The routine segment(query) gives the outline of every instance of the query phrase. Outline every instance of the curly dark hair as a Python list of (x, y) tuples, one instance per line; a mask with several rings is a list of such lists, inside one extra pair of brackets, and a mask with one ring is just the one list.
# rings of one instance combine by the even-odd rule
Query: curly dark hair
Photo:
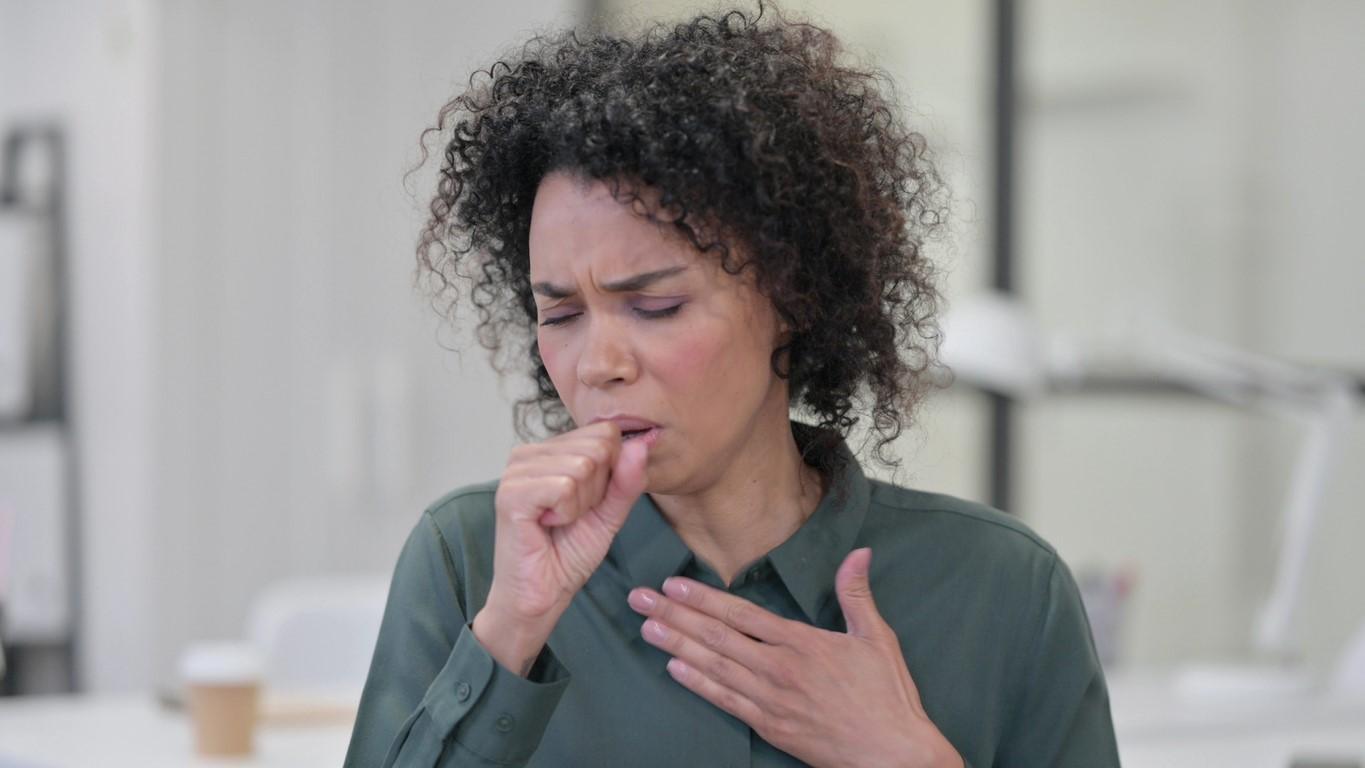
[(638, 183), (658, 190), (657, 206), (676, 213), (661, 220), (647, 207), (643, 215), (668, 222), (702, 253), (716, 252), (728, 273), (753, 268), (758, 287), (793, 330), (791, 342), (773, 355), (773, 370), (788, 380), (792, 405), (806, 408), (831, 443), (849, 435), (863, 409), (870, 413), (879, 462), (896, 465), (885, 453), (934, 381), (939, 341), (937, 271), (921, 247), (945, 225), (948, 195), (920, 134), (904, 127), (891, 78), (878, 68), (845, 66), (841, 42), (826, 28), (788, 18), (762, 0), (754, 17), (738, 9), (670, 25), (659, 22), (630, 37), (569, 31), (536, 35), (520, 49), (471, 76), (468, 89), (441, 107), (436, 124), (422, 133), (422, 166), (428, 158), (427, 139), (434, 132), (445, 142), (435, 196), (417, 247), (419, 281), (426, 277), (434, 306), (453, 321), (464, 282), (478, 317), (476, 337), (500, 372), (530, 364), (536, 392), (518, 401), (514, 420), (519, 436), (529, 437), (528, 414), (539, 413), (544, 430), (559, 433), (573, 427), (540, 356), (535, 339), (536, 310), (529, 282), (529, 225), (538, 184), (552, 170), (607, 181), (620, 201), (639, 202)]

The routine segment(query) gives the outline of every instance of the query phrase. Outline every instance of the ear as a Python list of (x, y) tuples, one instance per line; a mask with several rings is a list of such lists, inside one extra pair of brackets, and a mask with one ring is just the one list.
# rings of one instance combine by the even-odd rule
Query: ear
[(773, 351), (789, 346), (792, 341), (794, 334), (786, 326), (779, 326), (777, 334), (773, 344)]
[(775, 352), (780, 349), (784, 350), (783, 353), (784, 359), (790, 361), (791, 346), (794, 340), (795, 334), (789, 323), (779, 317), (775, 337), (773, 343), (773, 349)]
[(775, 313), (777, 337), (776, 339), (777, 347), (790, 342), (793, 336), (791, 325), (781, 313)]

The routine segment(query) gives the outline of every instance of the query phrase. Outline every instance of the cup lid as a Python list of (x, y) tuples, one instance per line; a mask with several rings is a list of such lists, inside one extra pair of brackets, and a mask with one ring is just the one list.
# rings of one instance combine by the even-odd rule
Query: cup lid
[(235, 684), (255, 682), (261, 678), (263, 664), (259, 652), (249, 644), (237, 642), (214, 642), (210, 643), (196, 643), (185, 650), (180, 660), (180, 673), (185, 683)]

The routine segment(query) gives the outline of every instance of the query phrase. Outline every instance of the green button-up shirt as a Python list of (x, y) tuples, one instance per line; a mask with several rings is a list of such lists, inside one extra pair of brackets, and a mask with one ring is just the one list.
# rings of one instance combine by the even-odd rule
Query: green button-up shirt
[[(764, 741), (745, 724), (674, 681), (665, 668), (669, 655), (642, 639), (643, 617), (627, 606), (627, 592), (640, 585), (660, 589), (664, 578), (679, 574), (726, 590), (716, 573), (688, 549), (646, 493), (636, 502), (603, 562), (562, 616), (527, 679), (501, 666), (475, 638), (470, 622), (486, 601), (492, 578), (496, 481), (454, 490), (426, 509), (401, 550), (345, 765), (349, 768), (455, 766), (682, 766), (771, 767), (804, 765)], [(833, 631), (847, 630), (834, 590), (834, 573), (848, 552), (865, 545), (873, 548), (870, 580), (877, 608), (895, 632), (928, 716), (971, 766), (1119, 766), (1107, 690), (1082, 602), (1071, 572), (1049, 544), (1018, 519), (978, 503), (868, 479), (843, 444), (844, 463), (819, 506), (795, 534), (741, 571), (727, 590), (776, 614)], [(810, 428), (793, 424), (799, 443)]]

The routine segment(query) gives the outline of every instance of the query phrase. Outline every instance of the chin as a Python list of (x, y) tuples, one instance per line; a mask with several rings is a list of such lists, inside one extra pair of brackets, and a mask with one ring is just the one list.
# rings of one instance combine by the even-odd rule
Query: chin
[(663, 471), (651, 465), (646, 486), (646, 493), (671, 496), (687, 496), (705, 491), (713, 481), (707, 479), (707, 475), (700, 472), (695, 467), (684, 468), (674, 464), (671, 471)]
[(645, 491), (647, 493), (666, 495), (677, 495), (688, 491), (687, 476), (678, 472), (678, 463), (673, 461), (657, 462), (651, 457), (648, 466), (648, 476)]

